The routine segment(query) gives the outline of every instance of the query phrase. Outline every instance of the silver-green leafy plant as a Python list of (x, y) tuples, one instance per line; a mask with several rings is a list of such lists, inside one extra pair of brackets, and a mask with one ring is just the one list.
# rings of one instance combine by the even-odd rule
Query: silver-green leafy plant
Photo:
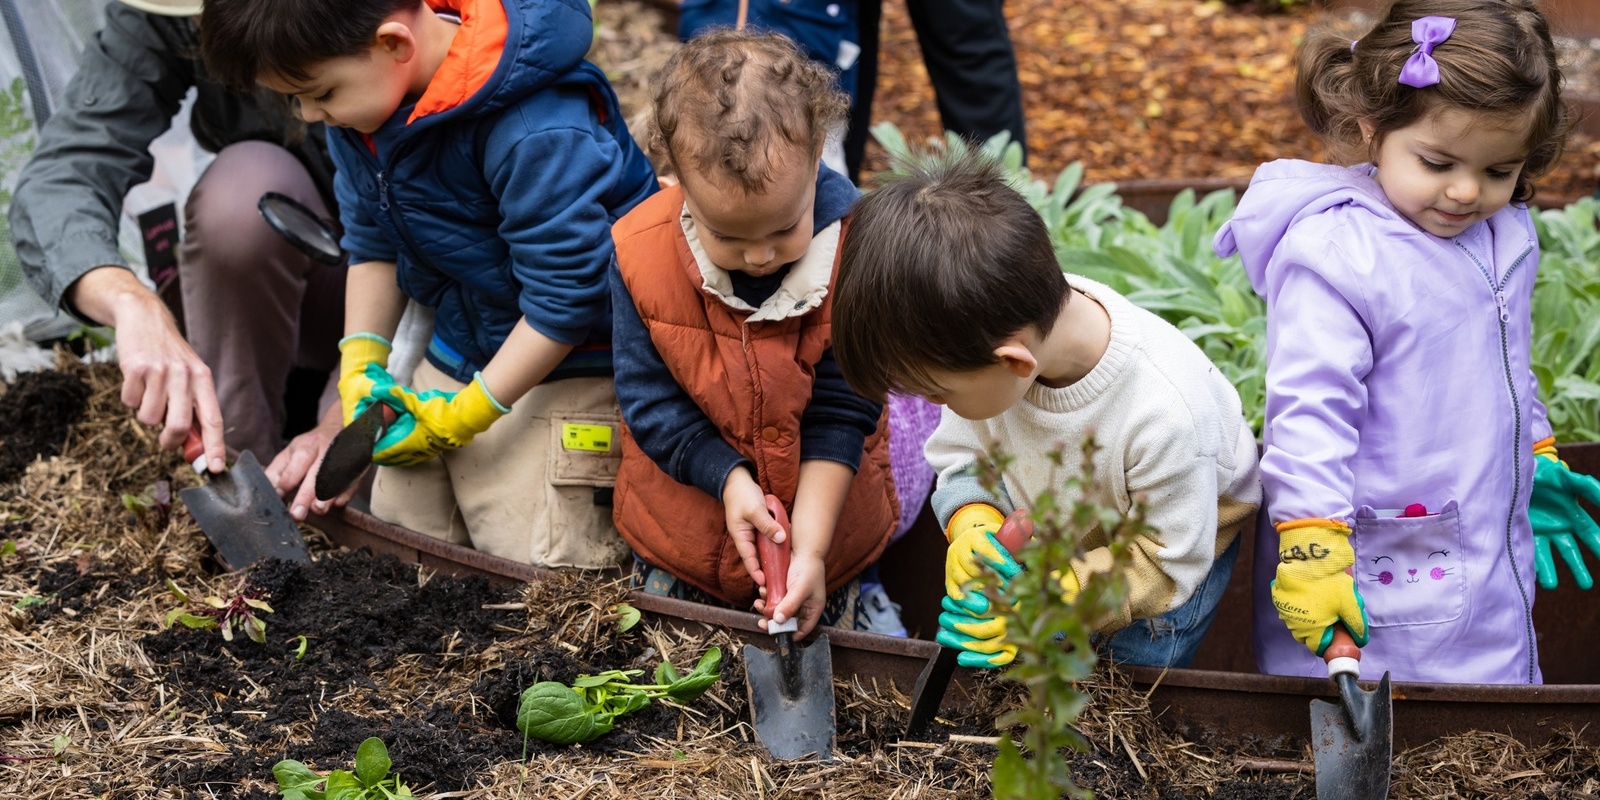
[[(1060, 173), (1051, 187), (1022, 166), (1022, 150), (1002, 132), (980, 147), (1000, 162), (1013, 184), (1042, 216), (1063, 269), (1103, 283), (1178, 327), (1196, 343), (1233, 384), (1241, 397), (1244, 413), (1258, 435), (1262, 429), (1265, 397), (1266, 305), (1253, 290), (1237, 256), (1219, 259), (1210, 246), (1216, 233), (1235, 211), (1235, 195), (1230, 189), (1213, 192), (1200, 199), (1189, 189), (1174, 196), (1165, 224), (1156, 227), (1145, 214), (1123, 205), (1113, 183), (1082, 185), (1083, 166), (1075, 161)], [(1542, 254), (1532, 311), (1534, 337), (1531, 362), (1558, 442), (1600, 441), (1600, 256), (1599, 203), (1587, 198), (1557, 210), (1533, 211)], [(871, 132), (896, 163), (944, 157), (942, 151), (961, 153), (974, 147), (952, 134), (919, 151), (890, 123), (879, 123)]]
[(378, 737), (369, 737), (358, 747), (354, 772), (336, 769), (325, 775), (318, 774), (303, 763), (295, 760), (284, 759), (273, 766), (273, 773), (283, 800), (393, 800), (397, 798), (413, 798), (413, 794), (397, 774), (390, 774), (393, 765), (385, 745)]
[(1587, 197), (1562, 209), (1533, 212), (1541, 250), (1532, 310), (1533, 328), (1532, 365), (1558, 441), (1600, 441), (1600, 298), (1600, 204)]
[[(1128, 514), (1097, 499), (1109, 497), (1109, 490), (1097, 480), (1091, 439), (1075, 457), (1059, 448), (1048, 454), (1056, 470), (1061, 470), (1067, 457), (1081, 458), (1079, 472), (1073, 477), (1052, 476), (1049, 489), (1035, 498), (1030, 510), (1035, 535), (1013, 555), (1024, 569), (1004, 584), (995, 580), (986, 591), (993, 613), (1006, 621), (1007, 641), (1017, 647), (1016, 657), (1001, 677), (1026, 689), (1024, 704), (1002, 716), (997, 723), (1005, 732), (990, 776), (996, 800), (1055, 800), (1063, 795), (1088, 798), (1089, 793), (1075, 786), (1063, 749), (1084, 749), (1087, 743), (1073, 726), (1091, 695), (1077, 683), (1092, 676), (1097, 660), (1095, 628), (1124, 609), (1128, 595), (1125, 575), (1132, 540), (1155, 532), (1144, 522), (1142, 502), (1135, 502)], [(1103, 541), (1110, 556), (1107, 569), (1086, 576), (1075, 599), (1064, 598), (1059, 580), (1075, 558), (1082, 558), (1092, 534), (1096, 543)], [(1002, 453), (981, 460), (978, 470), (980, 482), (995, 492), (1010, 458)]]
[[(1200, 347), (1238, 389), (1246, 416), (1257, 433), (1261, 430), (1264, 403), (1266, 323), (1264, 302), (1255, 294), (1237, 257), (1220, 259), (1210, 246), (1214, 235), (1235, 209), (1231, 190), (1216, 191), (1197, 201), (1193, 192), (1185, 189), (1174, 198), (1165, 224), (1156, 227), (1143, 212), (1124, 206), (1113, 183), (1083, 184), (1083, 164), (1075, 162), (1059, 173), (1052, 188), (1021, 164), (1022, 150), (1003, 132), (982, 145), (980, 150), (998, 161), (1012, 185), (1041, 215), (1063, 270), (1103, 283), (1176, 326)], [(966, 152), (974, 146), (951, 133), (928, 148), (914, 148), (891, 123), (880, 123), (871, 131), (891, 157), (892, 169), (903, 169), (902, 164), (923, 164)]]
[(541, 681), (526, 689), (521, 696), (516, 725), (528, 736), (557, 744), (587, 743), (609, 732), (617, 717), (643, 709), (656, 699), (667, 698), (679, 703), (686, 703), (698, 698), (719, 679), (722, 653), (719, 647), (711, 647), (688, 674), (682, 674), (666, 659), (654, 670), (654, 683), (634, 684), (634, 679), (644, 674), (643, 670), (612, 670), (593, 675), (580, 675), (571, 686), (555, 681)]

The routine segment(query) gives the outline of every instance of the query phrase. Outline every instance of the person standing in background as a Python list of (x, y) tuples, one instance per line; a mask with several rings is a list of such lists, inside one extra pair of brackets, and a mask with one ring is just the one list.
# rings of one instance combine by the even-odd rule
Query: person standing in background
[[(1004, 15), (1003, 0), (905, 0), (935, 95), (943, 128), (981, 143), (1001, 131), (1009, 131), (1012, 140), (1026, 145), (1022, 95), (1015, 54)], [(857, 7), (860, 53), (857, 63), (855, 95), (844, 145), (847, 176), (858, 182), (869, 132), (877, 75), (881, 10), (881, 0), (860, 0)]]

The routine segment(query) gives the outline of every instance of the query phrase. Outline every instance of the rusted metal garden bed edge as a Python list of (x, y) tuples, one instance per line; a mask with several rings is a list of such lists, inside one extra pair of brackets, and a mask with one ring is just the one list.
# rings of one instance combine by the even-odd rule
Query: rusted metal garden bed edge
[[(1300, 750), (1309, 739), (1308, 699), (1334, 696), (1326, 680), (1204, 670), (1123, 667), (1134, 686), (1148, 687), (1150, 705), (1163, 724), (1203, 742), (1226, 746), (1249, 744), (1275, 750)], [(1533, 747), (1570, 728), (1589, 744), (1600, 745), (1600, 685), (1499, 686), (1495, 685), (1396, 683), (1395, 690), (1395, 738), (1398, 747), (1416, 747), (1443, 736), (1474, 730), (1504, 732)], [(347, 508), (340, 514), (311, 520), (335, 543), (354, 549), (363, 547), (436, 570), (454, 574), (476, 574), (519, 583), (547, 578), (553, 572), (450, 544)], [(837, 675), (866, 682), (892, 682), (901, 692), (909, 692), (922, 668), (940, 649), (934, 642), (828, 628)], [(629, 602), (654, 618), (677, 627), (713, 626), (723, 628), (742, 640), (764, 642), (755, 614), (635, 592)], [(943, 702), (947, 708), (964, 704), (971, 675), (963, 669)]]

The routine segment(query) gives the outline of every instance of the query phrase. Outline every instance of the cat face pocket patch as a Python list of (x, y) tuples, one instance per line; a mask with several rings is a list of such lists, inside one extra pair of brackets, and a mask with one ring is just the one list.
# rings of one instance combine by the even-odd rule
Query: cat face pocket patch
[(1458, 505), (1452, 500), (1437, 513), (1420, 516), (1396, 516), (1364, 507), (1358, 511), (1350, 540), (1357, 559), (1352, 572), (1373, 626), (1378, 627), (1444, 623), (1458, 619), (1465, 612), (1466, 596), (1465, 566), (1462, 556), (1462, 532)]

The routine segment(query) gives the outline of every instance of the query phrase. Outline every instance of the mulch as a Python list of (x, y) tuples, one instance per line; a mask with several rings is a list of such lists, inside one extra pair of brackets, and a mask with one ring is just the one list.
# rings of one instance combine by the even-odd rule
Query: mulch
[[(15, 552), (0, 551), (0, 798), (274, 798), (271, 765), (291, 757), (322, 771), (351, 767), (357, 745), (369, 735), (384, 738), (398, 773), (423, 797), (635, 799), (640, 798), (978, 798), (988, 796), (995, 720), (1022, 700), (1018, 688), (989, 674), (980, 677), (967, 705), (942, 712), (924, 743), (898, 740), (911, 688), (868, 678), (835, 680), (839, 752), (833, 763), (773, 762), (753, 738), (739, 648), (725, 630), (647, 621), (622, 632), (611, 609), (625, 593), (619, 580), (579, 572), (515, 588), (433, 572), (365, 552), (341, 550), (308, 528), (313, 564), (265, 563), (246, 573), (222, 574), (201, 531), (180, 504), (125, 504), (124, 495), (170, 498), (197, 479), (176, 454), (157, 452), (153, 435), (119, 403), (119, 375), (112, 366), (83, 367), (64, 358), (53, 383), (78, 383), (88, 400), (84, 416), (13, 482), (0, 484), (0, 518)], [(1188, 738), (1171, 730), (1123, 677), (1104, 668), (1080, 686), (1094, 697), (1076, 723), (1087, 748), (1067, 755), (1078, 784), (1108, 798), (1260, 800), (1313, 797), (1309, 753)], [(1600, 751), (1568, 731), (1555, 731), (1540, 745), (1472, 731), (1396, 755), (1394, 797), (1600, 798)], [(561, 747), (524, 739), (513, 726), (518, 695), (529, 684), (619, 668), (651, 670), (664, 657), (685, 668), (713, 645), (724, 650), (722, 678), (705, 696), (685, 706), (661, 703), (619, 720), (616, 730), (587, 746)], [(264, 644), (162, 623), (178, 602), (173, 586), (198, 599), (252, 593), (271, 603)]]
[[(193, 519), (170, 498), (197, 480), (176, 455), (157, 452), (154, 435), (119, 402), (119, 377), (111, 366), (84, 367), (63, 356), (63, 372), (18, 381), (0, 395), (0, 414), (27, 421), (25, 436), (0, 425), (0, 463), (17, 465), (0, 483), (0, 538), (17, 549), (0, 557), (0, 797), (30, 800), (65, 797), (134, 798), (275, 797), (270, 767), (279, 758), (303, 759), (319, 770), (350, 768), (357, 744), (369, 734), (384, 737), (397, 770), (421, 796), (491, 798), (972, 798), (988, 796), (993, 746), (948, 738), (950, 733), (993, 737), (995, 718), (1020, 700), (1015, 687), (988, 676), (965, 709), (937, 722), (932, 742), (899, 742), (910, 687), (837, 680), (839, 758), (829, 765), (772, 762), (752, 737), (738, 648), (722, 630), (688, 632), (649, 621), (620, 632), (609, 609), (624, 596), (618, 582), (581, 574), (513, 589), (432, 572), (361, 552), (343, 551), (308, 529), (314, 564), (269, 563), (246, 575), (221, 573)], [(1282, 111), (1282, 87), (1270, 69), (1311, 15), (1305, 8), (1278, 15), (1190, 2), (1009, 0), (1028, 96), (1033, 168), (1042, 174), (1083, 158), (1091, 180), (1246, 175), (1262, 160), (1313, 145)], [(1308, 753), (1226, 747), (1173, 734), (1122, 677), (1104, 670), (1083, 685), (1095, 696), (1077, 723), (1089, 747), (1068, 757), (1080, 784), (1107, 798), (1311, 798)], [(1541, 746), (1474, 731), (1395, 755), (1395, 797), (1600, 798), (1600, 750), (1558, 730)], [(560, 747), (525, 741), (512, 725), (518, 692), (533, 682), (616, 668), (652, 669), (663, 657), (689, 664), (711, 645), (724, 649), (723, 680), (689, 706), (657, 705), (620, 720), (617, 729), (591, 746)], [(610, 74), (635, 122), (652, 74), (675, 46), (659, 9), (631, 0), (600, 0), (596, 59)], [(880, 115), (919, 137), (938, 128), (900, 0), (889, 0)], [(257, 590), (272, 603), (264, 645), (161, 624), (176, 603), (170, 584), (196, 598)], [(1207, 80), (1237, 108), (1252, 109), (1237, 125), (1221, 119), (1193, 82)]]

